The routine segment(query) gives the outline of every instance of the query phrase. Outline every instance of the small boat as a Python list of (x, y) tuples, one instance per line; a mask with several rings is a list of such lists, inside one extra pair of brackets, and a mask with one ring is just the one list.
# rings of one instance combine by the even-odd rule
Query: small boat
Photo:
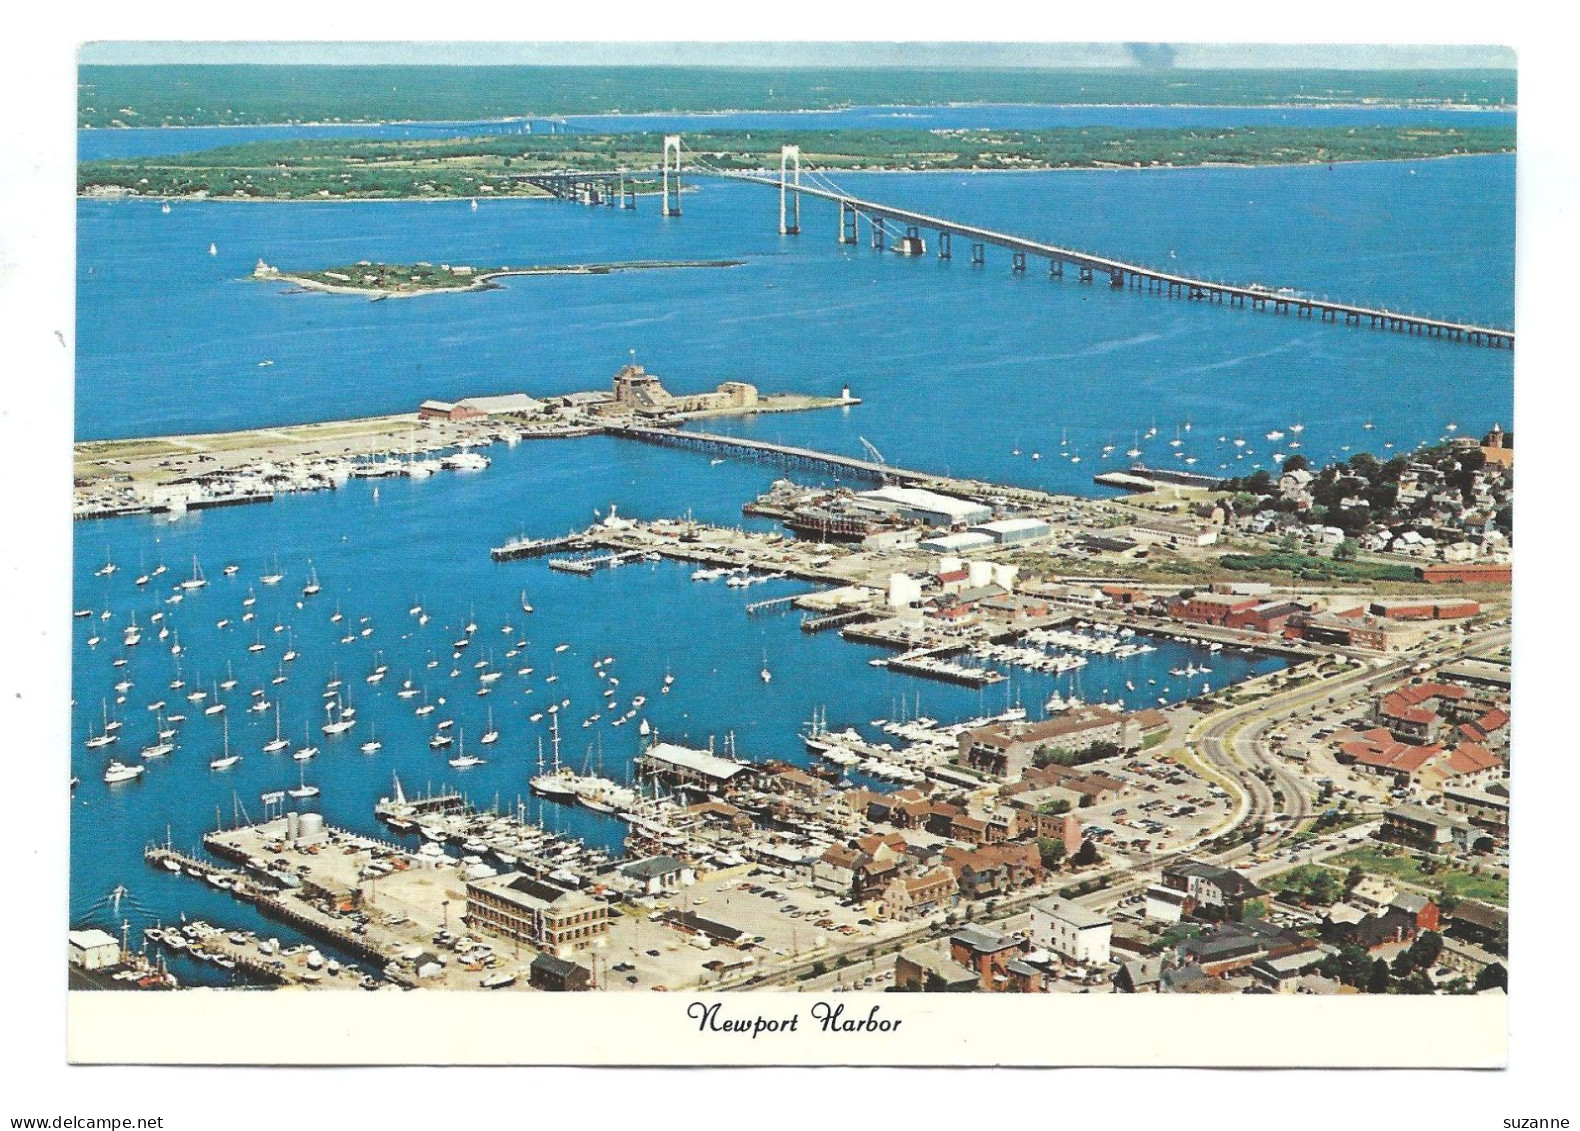
[(108, 784), (115, 784), (133, 780), (141, 776), (145, 771), (146, 767), (139, 765), (127, 765), (117, 761), (112, 761), (104, 772), (104, 781)]
[(208, 252), (210, 256), (217, 256), (218, 253), (216, 244), (212, 242), (209, 246)]
[(321, 591), (321, 585), (317, 577), (315, 567), (310, 570), (310, 578), (308, 584), (304, 586), (302, 592), (303, 596), (310, 596), (315, 595)]

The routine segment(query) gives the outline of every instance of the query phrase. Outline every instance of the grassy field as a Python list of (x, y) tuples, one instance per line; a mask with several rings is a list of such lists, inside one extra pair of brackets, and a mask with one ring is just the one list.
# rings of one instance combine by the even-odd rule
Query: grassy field
[(1506, 878), (1489, 874), (1477, 875), (1460, 868), (1445, 868), (1432, 873), (1423, 872), (1419, 857), (1402, 852), (1397, 855), (1386, 855), (1378, 848), (1368, 846), (1351, 850), (1330, 859), (1328, 864), (1345, 869), (1357, 865), (1367, 872), (1391, 878), (1434, 891), (1442, 889), (1459, 898), (1470, 898), (1506, 906), (1508, 902), (1508, 882)]
[[(781, 144), (799, 144), (807, 166), (828, 170), (1001, 170), (1325, 163), (1513, 152), (1514, 130), (1503, 128), (1262, 128), (1142, 130), (1096, 128), (1031, 131), (738, 131), (688, 134), (685, 142), (693, 156), (720, 170), (776, 168)], [(383, 141), (327, 139), (251, 143), (185, 154), (83, 163), (78, 168), (78, 192), (244, 199), (404, 199), (541, 195), (521, 177), (549, 171), (650, 171), (658, 165), (657, 137), (647, 134), (549, 135)]]

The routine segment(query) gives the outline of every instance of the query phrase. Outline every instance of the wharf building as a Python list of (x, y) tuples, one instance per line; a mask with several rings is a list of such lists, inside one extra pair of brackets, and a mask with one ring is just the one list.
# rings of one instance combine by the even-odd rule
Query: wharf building
[(523, 393), (471, 397), (455, 402), (428, 400), (419, 405), (418, 416), (420, 420), (442, 420), (457, 422), (508, 414), (537, 415), (544, 411), (544, 403)]
[(757, 780), (758, 772), (751, 764), (667, 742), (656, 742), (636, 760), (643, 774), (657, 779), (667, 785), (710, 795), (720, 795), (749, 785)]
[(524, 942), (559, 959), (603, 945), (609, 930), (608, 907), (581, 892), (571, 891), (518, 872), (470, 880), (467, 884), (465, 922), (473, 928), (484, 929)]

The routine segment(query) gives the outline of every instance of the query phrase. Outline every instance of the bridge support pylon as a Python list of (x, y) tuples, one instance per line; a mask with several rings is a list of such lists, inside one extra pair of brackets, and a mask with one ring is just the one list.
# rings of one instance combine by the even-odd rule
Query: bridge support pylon
[(844, 201), (839, 201), (840, 213), (839, 243), (853, 245), (857, 243), (859, 238), (858, 229), (858, 214), (854, 205)]
[(985, 245), (980, 242), (973, 242), (971, 246), (971, 262), (973, 266), (983, 266), (985, 263)]
[(798, 235), (800, 231), (799, 223), (800, 193), (800, 146), (784, 145), (781, 150), (780, 193), (780, 216), (779, 231), (781, 235)]
[(946, 230), (940, 230), (938, 234), (938, 258), (944, 260), (951, 259), (952, 255), (951, 238), (951, 233)]
[(1024, 251), (1018, 250), (1012, 251), (1012, 271), (1017, 274), (1024, 273), (1026, 269), (1026, 255)]
[(882, 251), (885, 247), (885, 221), (883, 217), (874, 217), (871, 221), (872, 232), (871, 239), (871, 245), (874, 250)]
[(663, 156), (662, 189), (663, 195), (662, 216), (681, 216), (681, 137), (677, 135), (666, 135), (663, 140)]

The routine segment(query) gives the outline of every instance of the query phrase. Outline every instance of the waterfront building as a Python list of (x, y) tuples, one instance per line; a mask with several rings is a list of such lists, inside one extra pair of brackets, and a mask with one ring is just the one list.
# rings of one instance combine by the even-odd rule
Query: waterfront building
[(471, 926), (523, 941), (558, 958), (603, 945), (609, 930), (608, 906), (580, 893), (516, 872), (471, 880), (467, 882), (465, 921)]
[[(892, 485), (861, 493), (857, 498), (876, 509), (898, 513), (904, 520), (930, 526), (963, 527), (990, 521), (993, 517), (991, 507), (967, 499), (918, 488), (901, 487)], [(983, 545), (994, 545), (993, 537), (983, 535), (981, 541)]]
[(1231, 616), (1246, 613), (1262, 603), (1251, 597), (1231, 594), (1207, 593), (1198, 593), (1177, 602), (1170, 608), (1170, 615), (1175, 619), (1193, 623), (1220, 626), (1227, 625)]
[(747, 763), (667, 742), (658, 742), (648, 748), (638, 760), (643, 771), (670, 785), (697, 787), (708, 793), (718, 793), (747, 785), (757, 777), (754, 767)]
[(114, 936), (102, 930), (94, 929), (68, 931), (68, 947), (70, 964), (77, 968), (90, 971), (113, 967), (121, 964), (121, 953), (120, 944)]
[(646, 894), (674, 891), (692, 884), (695, 880), (694, 870), (669, 856), (653, 856), (629, 862), (619, 869), (621, 875), (636, 884)]
[(1032, 765), (1034, 754), (1043, 749), (1083, 750), (1101, 742), (1112, 743), (1124, 751), (1136, 750), (1142, 742), (1141, 728), (1134, 717), (1104, 706), (1095, 705), (1081, 708), (1038, 723), (1020, 722), (997, 723), (963, 732), (958, 739), (960, 761), (974, 768), (1002, 777), (1015, 778)]

